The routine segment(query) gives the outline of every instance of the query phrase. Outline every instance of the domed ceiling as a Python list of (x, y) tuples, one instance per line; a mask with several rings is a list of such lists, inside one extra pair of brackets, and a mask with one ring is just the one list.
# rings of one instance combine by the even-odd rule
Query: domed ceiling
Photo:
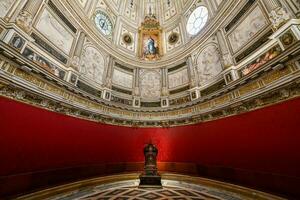
[[(121, 54), (129, 59), (133, 59), (137, 61), (155, 61), (163, 59), (173, 52), (181, 50), (181, 48), (200, 32), (210, 17), (213, 17), (214, 13), (222, 0), (211, 1), (201, 0), (108, 0), (99, 0), (95, 1), (77, 0), (78, 5), (84, 14), (84, 18), (89, 18), (90, 22), (97, 28), (103, 40), (113, 45)], [(146, 53), (153, 55), (145, 56), (145, 47), (150, 36), (154, 41), (154, 49)], [(149, 29), (149, 23), (152, 24), (150, 33), (143, 29)], [(157, 22), (149, 21), (149, 18)], [(151, 66), (151, 64), (147, 63), (145, 64)]]
[[(24, 98), (25, 91), (33, 91), (34, 95), (43, 98), (37, 104), (53, 109), (53, 104), (61, 108), (54, 108), (60, 111), (77, 116), (82, 116), (102, 122), (125, 125), (158, 126), (194, 123), (226, 116), (261, 106), (257, 97), (282, 84), (282, 88), (286, 82), (276, 82), (278, 77), (292, 75), (299, 67), (296, 50), (286, 61), (284, 55), (289, 55), (300, 38), (299, 20), (300, 6), (296, 1), (259, 0), (95, 0), (3, 0), (0, 4), (0, 37), (3, 44), (0, 66), (6, 73), (15, 73), (16, 65), (21, 72), (2, 78), (19, 86), (13, 89), (12, 96)], [(246, 100), (253, 101), (248, 108), (243, 105)], [(23, 81), (15, 83), (14, 75), (19, 76)], [(11, 83), (4, 87), (6, 92), (11, 89)], [(15, 90), (19, 87), (24, 88), (19, 95)], [(50, 95), (46, 97), (44, 91), (48, 91)], [(42, 87), (40, 91), (35, 90), (35, 87)], [(284, 73), (275, 69), (285, 69)], [(11, 66), (11, 60), (17, 64)], [(30, 97), (30, 101), (37, 99)], [(31, 81), (30, 85), (25, 81)]]

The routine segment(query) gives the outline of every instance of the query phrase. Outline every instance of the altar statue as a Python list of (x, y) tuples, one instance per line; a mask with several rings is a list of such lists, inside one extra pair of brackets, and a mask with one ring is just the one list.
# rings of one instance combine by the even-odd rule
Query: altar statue
[(161, 187), (161, 176), (158, 174), (157, 169), (157, 162), (156, 158), (158, 153), (158, 150), (155, 145), (154, 145), (150, 143), (145, 146), (144, 150), (145, 162), (144, 171), (140, 176), (140, 183), (139, 187)]

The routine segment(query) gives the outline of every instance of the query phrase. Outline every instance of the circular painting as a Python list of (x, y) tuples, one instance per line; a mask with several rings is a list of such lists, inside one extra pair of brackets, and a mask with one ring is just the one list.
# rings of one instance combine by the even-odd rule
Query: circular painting
[(169, 45), (170, 44), (172, 45), (178, 42), (179, 38), (179, 34), (177, 33), (171, 33), (168, 38)]
[(122, 38), (124, 43), (126, 43), (128, 45), (132, 44), (133, 40), (131, 36), (132, 35), (126, 34), (124, 34)]

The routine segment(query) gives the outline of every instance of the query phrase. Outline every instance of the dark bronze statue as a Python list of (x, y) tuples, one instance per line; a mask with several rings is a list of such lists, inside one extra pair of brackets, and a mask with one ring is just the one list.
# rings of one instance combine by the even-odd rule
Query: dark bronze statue
[(156, 158), (158, 154), (158, 150), (154, 145), (150, 143), (145, 146), (144, 150), (145, 162), (144, 171), (140, 176), (140, 187), (161, 187), (161, 176), (158, 174), (157, 169), (157, 162)]

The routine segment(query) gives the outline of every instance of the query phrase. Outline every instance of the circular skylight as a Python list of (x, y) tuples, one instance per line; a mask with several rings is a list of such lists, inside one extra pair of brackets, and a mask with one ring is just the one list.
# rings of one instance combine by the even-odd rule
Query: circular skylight
[(208, 19), (208, 11), (206, 7), (202, 6), (200, 6), (193, 11), (188, 20), (187, 26), (187, 30), (189, 34), (194, 35), (198, 34), (200, 31), (205, 25)]
[(95, 22), (97, 27), (103, 34), (107, 36), (112, 34), (112, 28), (113, 26), (111, 20), (109, 18), (105, 13), (101, 12), (97, 12), (97, 13), (95, 17)]

